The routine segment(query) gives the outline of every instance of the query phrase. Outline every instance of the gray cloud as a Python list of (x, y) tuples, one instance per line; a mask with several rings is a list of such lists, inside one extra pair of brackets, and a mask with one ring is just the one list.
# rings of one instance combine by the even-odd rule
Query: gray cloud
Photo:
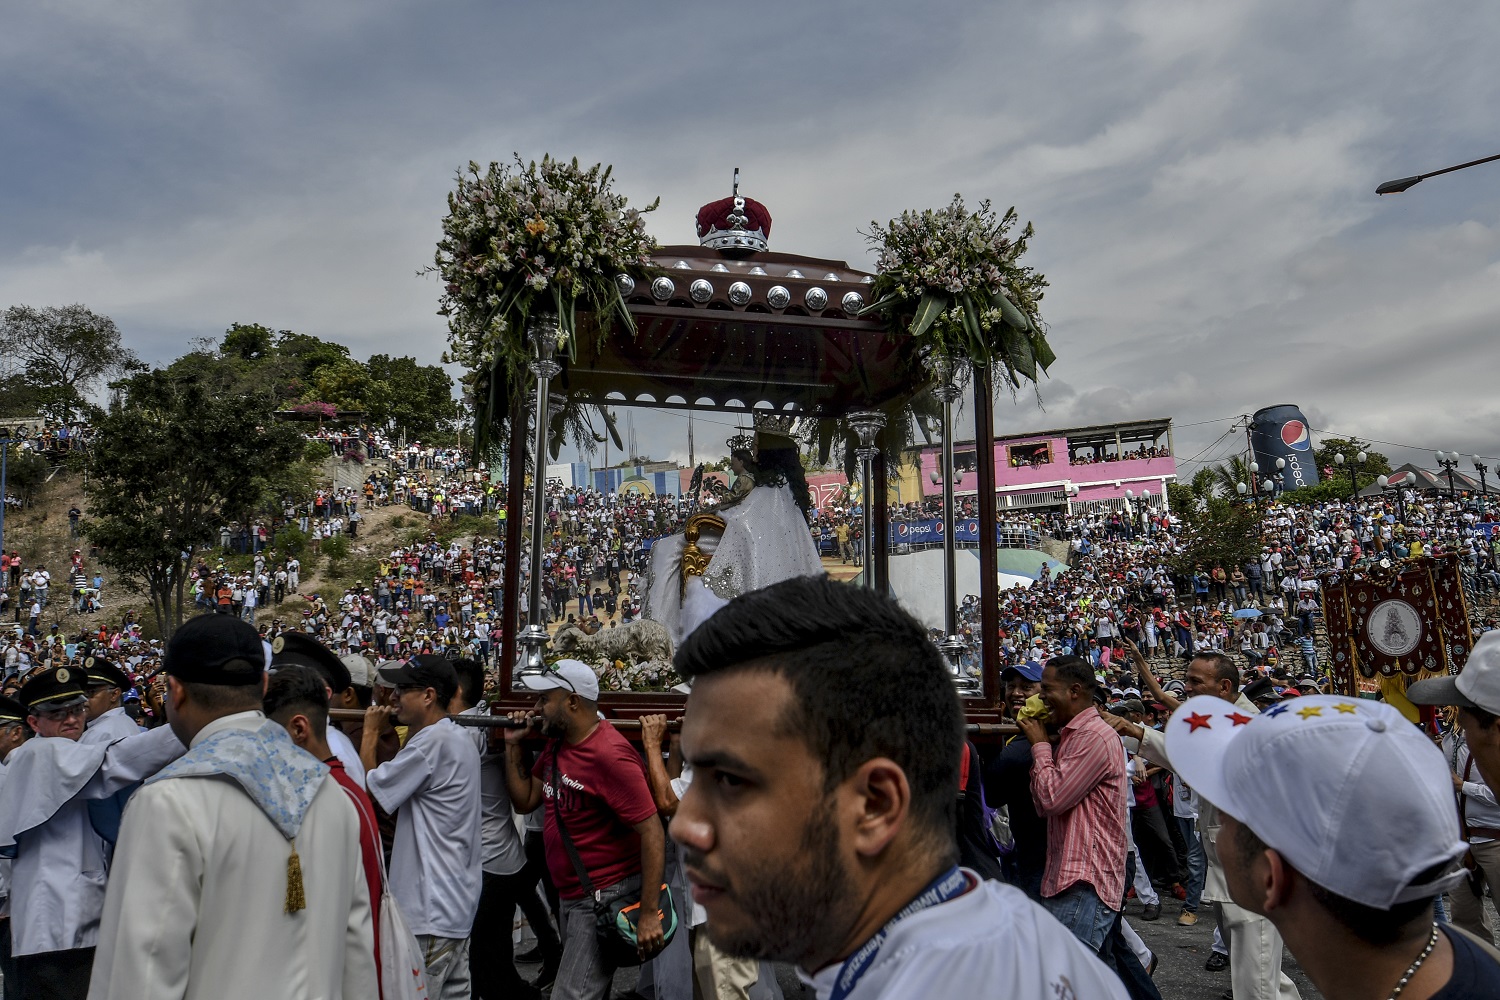
[[(1045, 412), (1026, 395), (997, 407), (1002, 430), (1172, 414), (1180, 423), (1179, 452), (1193, 455), (1227, 429), (1220, 418), (1284, 400), (1300, 402), (1316, 425), (1407, 444), (1499, 454), (1488, 389), (1500, 251), (1494, 166), (1432, 180), (1392, 200), (1372, 196), (1378, 181), (1500, 151), (1490, 147), (1499, 88), (1484, 43), (1500, 30), (1500, 8), (1473, 1), (1419, 7), (1378, 0), (1335, 6), (1242, 0), (1197, 6), (1146, 0), (1029, 6), (769, 3), (753, 10), (705, 4), (273, 3), (228, 12), (178, 0), (137, 4), (65, 3), (0, 14), (0, 125), (9, 139), (0, 188), (0, 303), (84, 302), (113, 316), (139, 353), (160, 361), (237, 321), (257, 321), (346, 341), (357, 354), (397, 350), (435, 361), (445, 340), (433, 283), (416, 275), (430, 260), (453, 171), (462, 163), (549, 152), (614, 163), (621, 188), (638, 202), (663, 195), (652, 229), (664, 243), (689, 242), (696, 206), (725, 193), (732, 166), (775, 214), (774, 246), (869, 264), (861, 230), (906, 208), (940, 205), (955, 191), (1017, 209), (1038, 226), (1032, 256), (1053, 282), (1044, 306), (1060, 360), (1042, 390)], [(641, 414), (637, 431), (656, 454), (686, 452), (682, 419)]]

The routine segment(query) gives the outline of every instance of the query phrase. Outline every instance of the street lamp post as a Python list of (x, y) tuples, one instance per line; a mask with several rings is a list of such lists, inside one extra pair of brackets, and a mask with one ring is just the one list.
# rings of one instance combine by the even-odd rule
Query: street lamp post
[[(1351, 477), (1351, 505), (1356, 504), (1358, 495), (1357, 469), (1367, 461), (1367, 454), (1360, 450), (1354, 457), (1349, 469)], [(1336, 453), (1333, 460), (1337, 466), (1342, 466), (1347, 463), (1344, 453)]]
[[(8, 451), (13, 439), (8, 436), (0, 439), (0, 553), (4, 553), (4, 523), (7, 491)], [(0, 581), (0, 586), (8, 586), (8, 581)]]
[(1434, 454), (1436, 461), (1445, 471), (1449, 481), (1450, 493), (1450, 500), (1456, 496), (1454, 470), (1459, 463), (1460, 457), (1456, 452), (1445, 453), (1440, 451)]
[(1480, 506), (1481, 515), (1485, 515), (1487, 511), (1487, 486), (1486, 475), (1490, 468), (1481, 461), (1481, 457), (1473, 454), (1472, 459), (1473, 465), (1480, 477), (1481, 483)]
[(1405, 524), (1406, 520), (1404, 502), (1404, 490), (1416, 482), (1416, 474), (1410, 471), (1400, 477), (1394, 478), (1383, 475), (1377, 478), (1376, 483), (1384, 490), (1395, 488), (1398, 506), (1398, 517), (1401, 523)]
[(1379, 185), (1376, 190), (1377, 195), (1401, 193), (1425, 179), (1493, 161), (1500, 160), (1500, 154), (1497, 154), (1457, 165), (1426, 173), (1385, 182)]

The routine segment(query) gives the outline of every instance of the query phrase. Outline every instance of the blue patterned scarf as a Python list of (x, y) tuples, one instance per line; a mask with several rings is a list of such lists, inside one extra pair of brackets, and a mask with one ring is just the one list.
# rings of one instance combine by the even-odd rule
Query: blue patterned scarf
[(170, 778), (197, 777), (229, 778), (238, 784), (288, 840), (294, 838), (324, 779), (329, 773), (327, 766), (295, 745), (281, 724), (267, 721), (256, 730), (226, 729), (214, 734), (189, 750), (185, 755), (147, 780), (147, 784)]

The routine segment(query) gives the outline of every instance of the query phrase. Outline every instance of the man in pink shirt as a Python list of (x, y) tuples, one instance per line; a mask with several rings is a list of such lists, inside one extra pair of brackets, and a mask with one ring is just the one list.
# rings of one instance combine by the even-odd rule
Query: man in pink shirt
[(1033, 748), (1031, 791), (1039, 815), (1048, 819), (1047, 863), (1041, 889), (1044, 905), (1087, 946), (1096, 951), (1102, 946), (1123, 904), (1126, 854), (1126, 759), (1119, 737), (1100, 716), (1094, 704), (1095, 677), (1088, 663), (1077, 656), (1059, 656), (1048, 660), (1041, 680), (1041, 695), (1050, 710), (1050, 727), (1058, 734), (1055, 747), (1048, 740), (1047, 725), (1033, 718), (1018, 723)]

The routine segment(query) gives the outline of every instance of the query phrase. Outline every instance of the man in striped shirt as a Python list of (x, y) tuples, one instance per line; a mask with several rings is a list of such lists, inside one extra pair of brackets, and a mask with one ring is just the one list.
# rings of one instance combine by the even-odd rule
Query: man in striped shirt
[[(1126, 855), (1126, 767), (1118, 735), (1100, 716), (1094, 704), (1095, 677), (1087, 661), (1073, 655), (1049, 659), (1043, 673), (1041, 695), (1050, 710), (1049, 726), (1033, 718), (1018, 722), (1033, 748), (1031, 791), (1039, 815), (1048, 819), (1048, 854), (1042, 885), (1043, 904), (1088, 947), (1097, 951), (1103, 944), (1123, 904)], [(1058, 735), (1055, 747), (1048, 741), (1048, 726)]]

